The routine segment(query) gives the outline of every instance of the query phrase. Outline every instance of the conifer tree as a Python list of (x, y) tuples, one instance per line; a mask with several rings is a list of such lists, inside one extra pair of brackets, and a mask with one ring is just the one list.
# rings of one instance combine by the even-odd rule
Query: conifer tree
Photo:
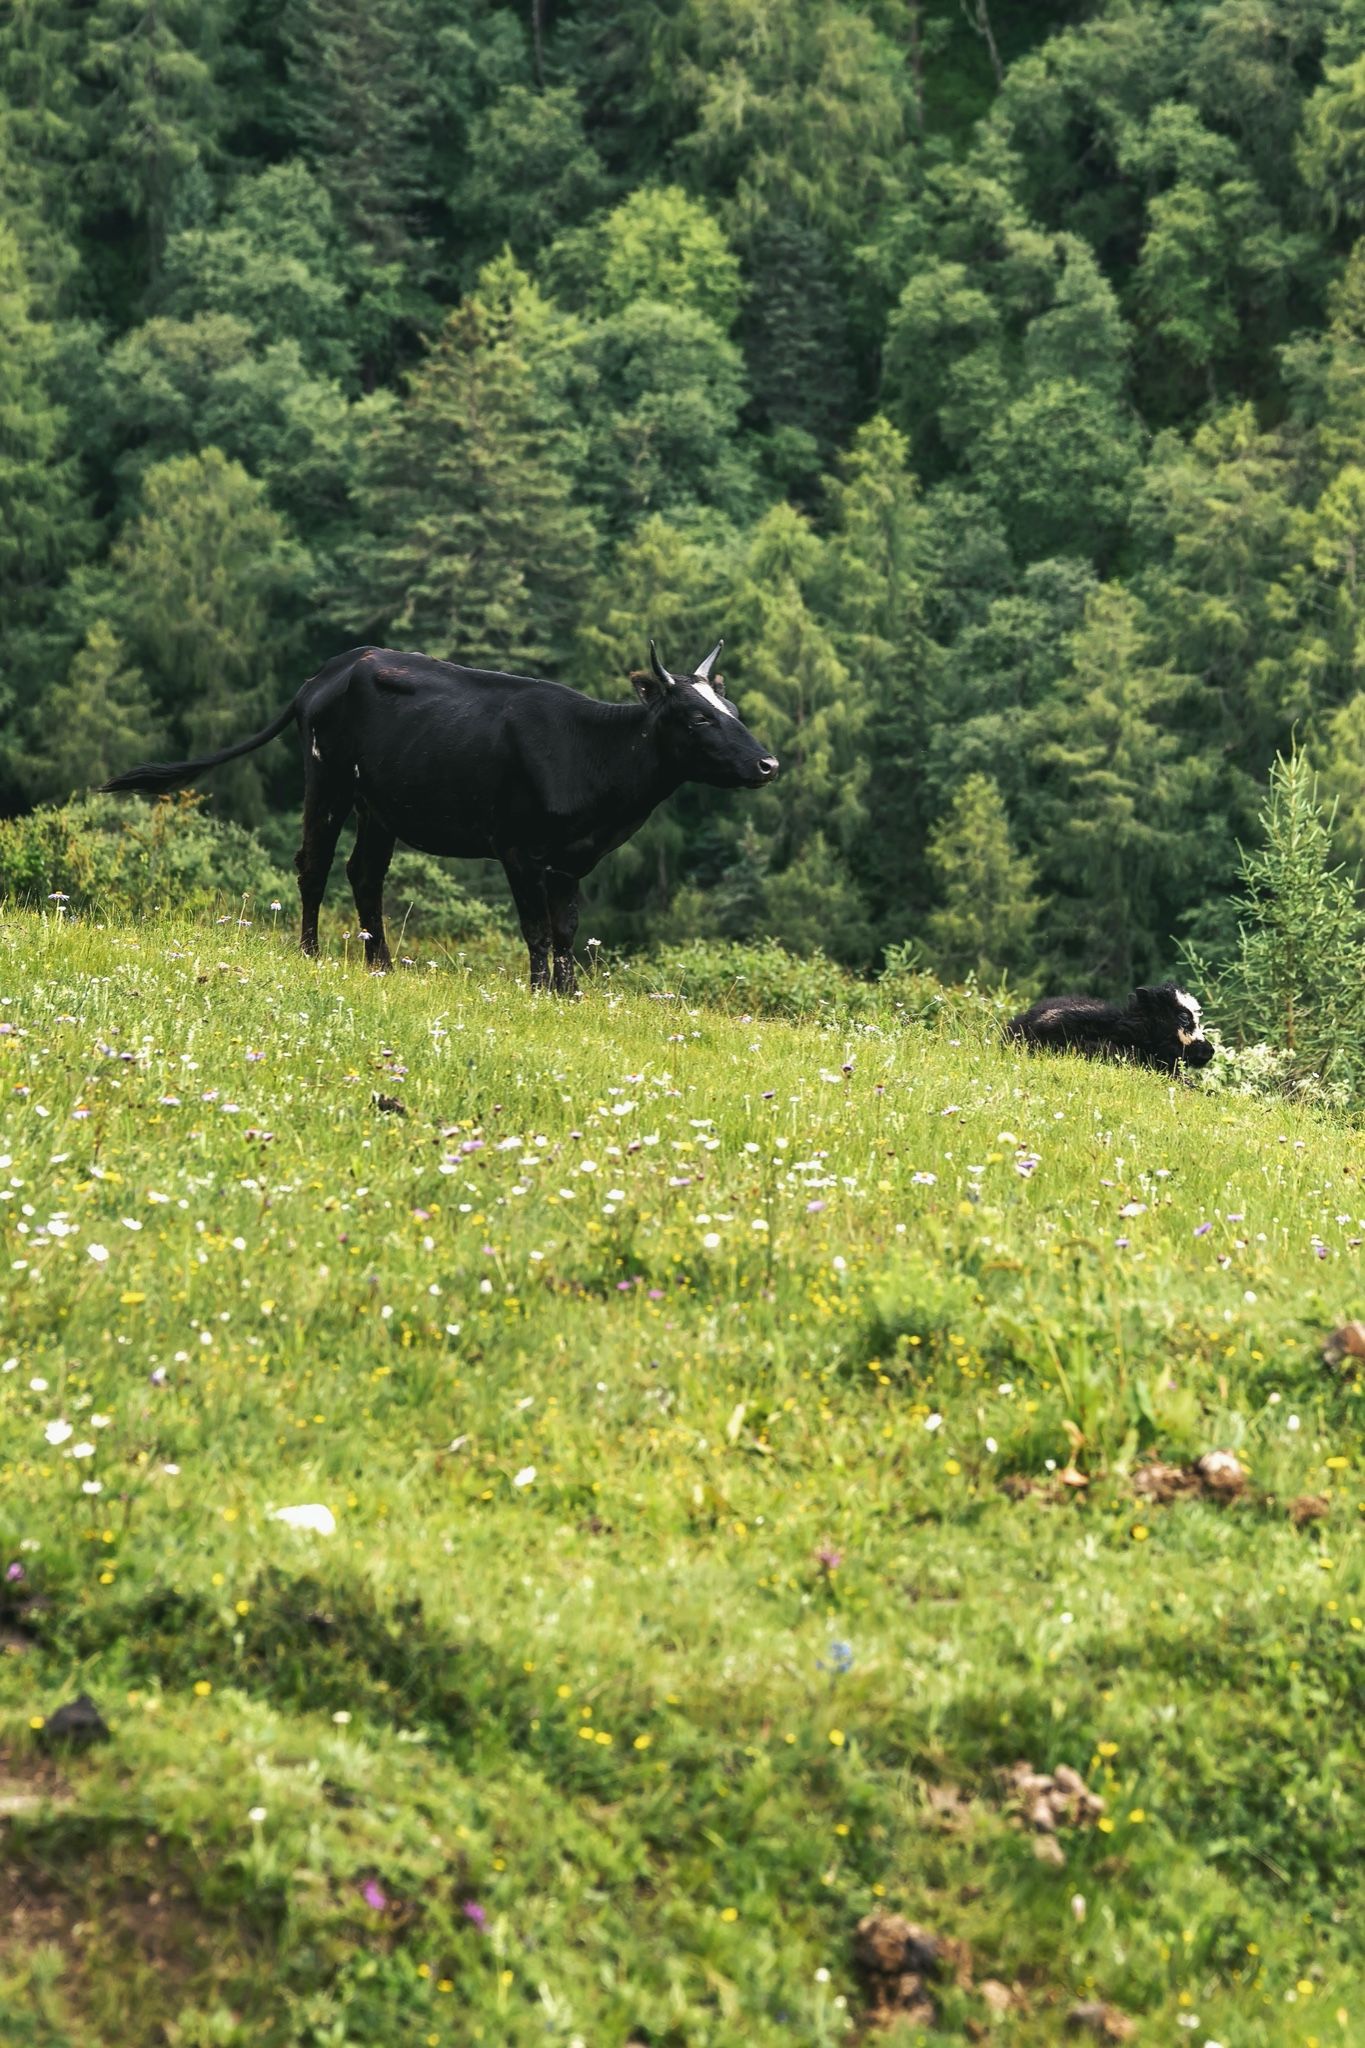
[[(267, 707), (276, 708), (282, 676), (292, 673), (297, 609), (311, 566), (257, 480), (215, 448), (158, 463), (143, 479), (138, 512), (112, 550), (108, 575), (94, 592), (95, 604), (145, 673), (157, 706), (189, 753), (209, 752), (247, 734)], [(246, 823), (262, 816), (265, 764), (255, 755), (217, 772), (214, 795)]]
[(947, 979), (960, 980), (970, 974), (990, 985), (1031, 965), (1030, 939), (1042, 902), (1033, 891), (1037, 873), (1034, 863), (1016, 853), (1005, 806), (997, 785), (987, 776), (975, 774), (965, 780), (950, 810), (929, 835), (926, 854), (941, 901), (927, 922), (926, 935), (937, 968)]
[(1296, 749), (1276, 759), (1260, 821), (1263, 845), (1242, 852), (1239, 936), (1235, 955), (1218, 990), (1219, 1006), (1246, 1036), (1267, 1040), (1293, 1053), (1297, 1072), (1357, 1082), (1365, 1072), (1365, 919), (1349, 874), (1331, 860), (1331, 815), (1319, 804), (1316, 779), (1306, 753)]
[[(64, 635), (55, 611), (64, 578), (88, 550), (94, 535), (70, 441), (69, 415), (56, 394), (62, 368), (59, 336), (52, 324), (36, 315), (34, 296), (14, 231), (0, 216), (0, 623), (0, 711), (29, 703), (64, 656)], [(19, 752), (12, 739), (4, 750), (8, 775), (23, 776)]]
[(105, 211), (112, 195), (145, 230), (147, 273), (156, 274), (177, 184), (196, 166), (214, 157), (230, 108), (218, 71), (223, 46), (232, 29), (233, 0), (164, 0), (150, 8), (141, 0), (95, 0), (88, 22), (81, 69), (91, 97), (87, 205), (92, 212)]
[(368, 529), (348, 550), (354, 596), (338, 600), (359, 633), (391, 635), (433, 654), (475, 665), (552, 672), (566, 653), (582, 592), (592, 572), (595, 535), (587, 515), (572, 500), (569, 474), (571, 443), (565, 420), (555, 418), (527, 355), (545, 306), (515, 266), (504, 263), (484, 271), (478, 292), (452, 313), (401, 402), (379, 418), (367, 454), (362, 502)]
[(142, 675), (126, 661), (124, 650), (107, 619), (94, 621), (65, 678), (45, 695), (35, 726), (30, 758), (33, 792), (58, 802), (89, 789), (135, 763), (154, 757), (164, 737)]

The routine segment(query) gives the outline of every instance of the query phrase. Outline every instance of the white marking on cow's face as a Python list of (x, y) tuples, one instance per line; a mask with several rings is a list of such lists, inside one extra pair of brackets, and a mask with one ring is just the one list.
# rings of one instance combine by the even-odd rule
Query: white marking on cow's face
[(729, 717), (737, 719), (738, 715), (732, 704), (726, 699), (720, 696), (710, 684), (705, 682), (695, 681), (692, 686), (713, 708)]
[(1193, 1021), (1193, 1030), (1177, 1029), (1177, 1037), (1182, 1046), (1204, 1041), (1205, 1036), (1202, 1026), (1202, 1008), (1199, 1002), (1185, 991), (1176, 988), (1174, 1001), (1188, 1011)]

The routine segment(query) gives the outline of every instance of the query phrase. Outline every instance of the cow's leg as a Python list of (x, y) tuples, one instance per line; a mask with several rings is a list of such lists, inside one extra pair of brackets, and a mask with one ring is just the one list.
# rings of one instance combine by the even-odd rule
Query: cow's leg
[(573, 947), (574, 936), (579, 922), (578, 878), (549, 870), (546, 875), (545, 884), (553, 944), (553, 990), (556, 995), (575, 996), (577, 992)]
[(515, 866), (505, 861), (504, 865), (517, 907), (523, 935), (528, 947), (530, 968), (530, 985), (533, 992), (550, 988), (549, 960), (551, 941), (551, 923), (544, 870), (536, 866)]
[(301, 945), (304, 954), (318, 954), (318, 916), (337, 841), (354, 801), (353, 791), (318, 773), (306, 776), (301, 845), (295, 858), (302, 908)]
[(373, 971), (387, 972), (392, 964), (384, 931), (383, 886), (394, 849), (395, 836), (362, 801), (358, 806), (358, 831), (354, 848), (347, 863), (347, 874), (351, 884), (361, 929), (365, 936), (366, 962)]

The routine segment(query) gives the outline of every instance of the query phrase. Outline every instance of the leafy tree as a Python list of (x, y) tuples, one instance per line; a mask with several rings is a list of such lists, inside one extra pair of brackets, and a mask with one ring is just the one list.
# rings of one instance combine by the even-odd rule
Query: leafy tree
[(1035, 747), (1033, 760), (1048, 778), (1047, 830), (1040, 847), (1040, 872), (1055, 892), (1045, 931), (1060, 959), (1086, 964), (1124, 988), (1161, 964), (1162, 938), (1182, 897), (1198, 899), (1229, 859), (1231, 848), (1210, 825), (1209, 785), (1216, 769), (1185, 757), (1173, 716), (1186, 687), (1185, 680), (1154, 664), (1141, 608), (1134, 596), (1113, 584), (1094, 591), (1071, 645), (1071, 669), (1059, 704), (1047, 708), (1048, 737)]
[[(853, 888), (844, 870), (849, 852), (866, 821), (865, 792), (868, 774), (865, 738), (871, 707), (862, 681), (840, 658), (829, 629), (813, 607), (822, 566), (822, 547), (808, 523), (789, 506), (771, 510), (754, 531), (729, 607), (736, 624), (735, 681), (744, 698), (746, 721), (766, 739), (783, 762), (788, 787), (759, 792), (752, 803), (774, 877), (793, 865), (819, 833), (839, 871), (840, 887)], [(830, 862), (821, 855), (816, 862), (829, 886)]]
[(769, 438), (769, 462), (780, 480), (796, 482), (817, 476), (827, 465), (831, 452), (847, 434), (855, 407), (856, 373), (847, 306), (829, 233), (806, 222), (786, 204), (764, 210), (750, 227), (743, 252), (747, 284), (742, 329), (753, 416)]
[(735, 193), (740, 215), (794, 201), (808, 219), (842, 236), (868, 222), (889, 185), (913, 122), (914, 88), (899, 41), (873, 15), (857, 7), (818, 0), (691, 0), (683, 19), (676, 91), (693, 106), (693, 127), (680, 146), (713, 189)]
[(601, 224), (602, 258), (600, 308), (607, 315), (618, 314), (642, 299), (696, 312), (723, 334), (731, 331), (739, 310), (741, 287), (739, 263), (718, 224), (703, 205), (676, 186), (641, 189), (616, 208)]
[(1350, 63), (1331, 68), (1308, 103), (1296, 151), (1299, 172), (1331, 225), (1365, 222), (1365, 55), (1357, 55)]
[(1042, 903), (1032, 892), (1037, 877), (1034, 863), (1015, 852), (1007, 813), (999, 789), (990, 778), (977, 774), (966, 779), (948, 812), (928, 835), (927, 860), (941, 901), (926, 923), (926, 938), (937, 967), (948, 979), (961, 980), (971, 975), (990, 985), (1030, 964), (1030, 936)]
[(1329, 823), (1333, 851), (1348, 872), (1356, 877), (1358, 888), (1365, 858), (1365, 689), (1343, 703), (1324, 721), (1308, 752)]
[(578, 96), (570, 85), (539, 91), (515, 82), (471, 118), (467, 153), (454, 204), (462, 222), (473, 228), (479, 253), (486, 257), (505, 244), (524, 262), (566, 228), (583, 221), (605, 200), (610, 186), (602, 162), (586, 138)]
[(926, 587), (932, 575), (930, 522), (909, 465), (906, 438), (879, 415), (862, 427), (827, 489), (829, 532), (820, 574), (819, 605), (849, 672), (857, 677), (868, 706), (866, 822), (851, 844), (852, 859), (870, 909), (896, 935), (903, 935), (907, 906), (922, 878), (923, 769), (929, 706), (940, 651), (931, 638), (925, 615)]
[(583, 484), (604, 525), (617, 531), (656, 511), (674, 515), (709, 506), (742, 517), (753, 501), (753, 470), (737, 431), (745, 396), (741, 352), (698, 310), (641, 298), (595, 326), (586, 344), (596, 383), (589, 468)]
[(258, 343), (293, 340), (310, 369), (343, 378), (355, 369), (355, 333), (348, 301), (354, 270), (331, 199), (318, 178), (296, 159), (237, 181), (217, 224), (187, 228), (170, 237), (158, 299), (164, 312), (185, 321), (207, 313), (226, 315), (244, 324)]
[(248, 325), (229, 313), (206, 313), (186, 322), (157, 317), (123, 337), (107, 355), (99, 393), (106, 432), (121, 451), (116, 466), (123, 477), (135, 477), (176, 451), (218, 447), (267, 484), (273, 504), (306, 525), (316, 545), (330, 546), (347, 511), (354, 477), (359, 416), (336, 382), (310, 373), (293, 338), (258, 350)]

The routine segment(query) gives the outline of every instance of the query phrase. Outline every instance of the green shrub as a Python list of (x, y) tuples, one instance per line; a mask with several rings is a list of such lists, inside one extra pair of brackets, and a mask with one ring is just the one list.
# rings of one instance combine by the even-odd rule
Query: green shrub
[[(58, 896), (73, 914), (142, 919), (162, 910), (198, 914), (247, 901), (258, 914), (277, 901), (292, 911), (296, 898), (294, 878), (252, 832), (205, 809), (201, 798), (190, 793), (149, 806), (95, 794), (0, 821), (0, 900), (39, 906)], [(429, 855), (403, 850), (394, 860), (385, 894), (391, 937), (437, 937), (457, 943), (494, 937), (502, 924), (495, 910), (469, 895), (441, 863)], [(350, 899), (339, 858), (333, 872), (333, 903), (344, 918)]]
[(654, 993), (672, 995), (689, 1004), (770, 1017), (818, 1019), (871, 1016), (878, 1007), (874, 985), (856, 980), (822, 954), (793, 955), (774, 940), (749, 942), (698, 940), (657, 949), (645, 959), (627, 965), (623, 979)]
[(199, 799), (191, 794), (148, 807), (94, 794), (0, 822), (0, 897), (19, 904), (40, 904), (59, 894), (72, 912), (140, 918), (163, 909), (198, 912), (218, 904), (248, 899), (258, 905), (293, 896), (292, 882), (244, 827), (205, 814)]

